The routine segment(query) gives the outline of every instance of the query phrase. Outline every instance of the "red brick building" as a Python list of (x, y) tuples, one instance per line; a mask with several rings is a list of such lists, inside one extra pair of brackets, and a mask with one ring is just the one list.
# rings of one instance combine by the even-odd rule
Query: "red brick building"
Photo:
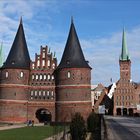
[(35, 61), (30, 60), (30, 58), (28, 50), (24, 33), (22, 19), (21, 19), (17, 33), (10, 51), (6, 60), (2, 67), (0, 69), (0, 122), (25, 122), (28, 120), (33, 120), (36, 122), (53, 121), (57, 121), (61, 122), (70, 121), (72, 116), (75, 112), (79, 112), (86, 118), (91, 111), (92, 108), (91, 103), (90, 83), (91, 77), (91, 69), (88, 64), (84, 57), (73, 22), (73, 20), (71, 24), (69, 35), (64, 52), (62, 59), (58, 67), (57, 66), (57, 60), (54, 54), (51, 53), (47, 46), (40, 49), (40, 54), (35, 54)]
[(127, 48), (126, 42), (125, 31), (123, 31), (122, 46), (122, 50), (119, 62), (120, 66), (120, 78), (116, 84), (116, 88), (114, 94), (114, 115), (128, 115), (133, 116), (134, 114), (139, 112), (138, 107), (140, 104), (140, 84), (136, 83), (134, 83), (131, 79), (131, 62)]
[(91, 78), (91, 68), (88, 64), (84, 57), (80, 44), (74, 25), (73, 21), (72, 20), (69, 35), (67, 41), (62, 58), (60, 63), (56, 69), (55, 71), (56, 85), (56, 121), (62, 122), (63, 121), (70, 121), (72, 116), (76, 113), (74, 112), (80, 112), (85, 119), (87, 118), (92, 109), (91, 98), (91, 82), (90, 84)]

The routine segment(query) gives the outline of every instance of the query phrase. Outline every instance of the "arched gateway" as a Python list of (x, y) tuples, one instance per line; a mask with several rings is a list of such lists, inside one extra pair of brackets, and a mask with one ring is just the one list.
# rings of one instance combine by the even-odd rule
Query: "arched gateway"
[(38, 109), (36, 112), (36, 117), (40, 123), (43, 122), (43, 123), (46, 122), (51, 122), (52, 118), (52, 116), (50, 111), (44, 108), (40, 108), (42, 109)]

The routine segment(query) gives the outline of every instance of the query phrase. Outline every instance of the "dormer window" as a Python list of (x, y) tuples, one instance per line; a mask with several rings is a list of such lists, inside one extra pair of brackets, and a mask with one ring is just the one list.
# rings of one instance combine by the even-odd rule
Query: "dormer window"
[(20, 72), (20, 77), (23, 78), (24, 74), (23, 72)]
[(70, 63), (69, 59), (68, 61), (67, 59), (66, 64), (69, 65)]
[(68, 79), (69, 78), (71, 77), (71, 73), (69, 71), (67, 74)]
[(6, 77), (7, 79), (9, 74), (7, 71), (6, 71), (5, 75)]
[(15, 61), (12, 61), (12, 65), (16, 64), (15, 63)]

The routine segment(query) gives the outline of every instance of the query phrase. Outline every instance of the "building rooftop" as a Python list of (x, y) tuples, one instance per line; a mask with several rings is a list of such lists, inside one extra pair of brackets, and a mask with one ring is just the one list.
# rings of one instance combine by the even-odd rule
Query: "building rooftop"
[(6, 61), (3, 66), (2, 68), (10, 68), (14, 69), (12, 68), (18, 69), (16, 68), (29, 69), (30, 67), (30, 58), (26, 42), (24, 31), (23, 27), (22, 18), (21, 18), (18, 30), (13, 43), (10, 51)]
[(66, 68), (88, 68), (92, 69), (91, 68), (88, 63), (85, 59), (83, 54), (79, 40), (77, 35), (73, 21), (72, 19), (70, 29), (68, 37), (64, 51), (61, 61), (57, 69)]

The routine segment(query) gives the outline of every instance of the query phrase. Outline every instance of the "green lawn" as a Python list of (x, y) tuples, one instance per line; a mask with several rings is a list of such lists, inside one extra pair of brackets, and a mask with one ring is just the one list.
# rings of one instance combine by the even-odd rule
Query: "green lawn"
[(63, 130), (63, 127), (57, 126), (35, 126), (33, 127), (27, 127), (14, 129), (6, 130), (1, 130), (0, 133), (0, 140), (43, 140), (43, 139), (55, 134)]

